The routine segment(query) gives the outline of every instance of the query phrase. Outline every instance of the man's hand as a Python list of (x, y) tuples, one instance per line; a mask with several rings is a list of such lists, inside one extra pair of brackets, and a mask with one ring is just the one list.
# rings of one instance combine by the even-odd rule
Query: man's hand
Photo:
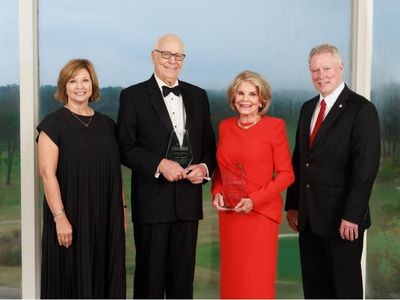
[(187, 175), (186, 178), (191, 181), (192, 184), (201, 184), (203, 181), (207, 173), (207, 171), (203, 164), (196, 164), (194, 165), (190, 165), (190, 166), (186, 168)]
[(346, 220), (342, 219), (340, 228), (339, 229), (340, 235), (342, 239), (344, 239), (352, 241), (358, 239), (358, 224), (353, 223)]
[(168, 181), (172, 182), (180, 180), (186, 178), (186, 170), (181, 167), (180, 164), (174, 161), (166, 159), (162, 159), (159, 165), (159, 171)]
[(298, 227), (298, 210), (288, 210), (287, 213), (286, 217), (289, 225), (295, 232), (298, 232), (297, 225)]

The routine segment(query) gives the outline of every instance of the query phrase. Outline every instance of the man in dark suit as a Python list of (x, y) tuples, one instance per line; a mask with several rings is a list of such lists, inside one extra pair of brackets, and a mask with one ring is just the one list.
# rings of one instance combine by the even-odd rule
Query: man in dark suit
[(335, 46), (325, 44), (312, 49), (309, 56), (309, 66), (313, 83), (320, 95), (304, 103), (300, 113), (293, 156), (293, 164), (296, 180), (288, 189), (285, 208), (289, 224), (292, 229), (299, 232), (299, 240), (303, 286), (305, 298), (363, 298), (361, 266), (364, 231), (370, 226), (369, 200), (373, 184), (378, 170), (380, 157), (380, 135), (378, 114), (373, 104), (363, 97), (350, 90), (343, 82), (343, 65), (341, 56)]
[[(124, 89), (121, 93), (118, 120), (118, 130), (123, 164), (132, 169), (132, 213), (134, 225), (134, 237), (136, 249), (136, 267), (134, 281), (134, 298), (192, 298), (198, 223), (203, 216), (202, 207), (202, 183), (208, 181), (215, 166), (215, 139), (213, 130), (211, 125), (208, 98), (205, 90), (177, 79), (185, 58), (183, 41), (175, 35), (169, 34), (159, 38), (151, 55), (154, 66), (154, 75), (148, 80)], [(171, 135), (174, 130), (181, 144), (184, 143), (185, 129), (193, 157), (190, 166), (181, 165), (177, 159), (166, 159)]]

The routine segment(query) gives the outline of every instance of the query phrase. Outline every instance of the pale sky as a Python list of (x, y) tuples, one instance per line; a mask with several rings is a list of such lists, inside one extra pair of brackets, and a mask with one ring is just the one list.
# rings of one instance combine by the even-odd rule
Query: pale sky
[[(200, 1), (188, 0), (163, 1), (131, 0), (39, 0), (39, 22), (40, 83), (55, 85), (60, 68), (71, 58), (82, 57), (90, 59), (94, 64), (98, 74), (101, 86), (126, 86), (148, 79), (153, 71), (150, 53), (158, 36), (170, 32), (178, 34), (185, 42), (187, 56), (180, 78), (206, 88), (224, 89), (238, 72), (248, 69), (262, 73), (270, 82), (274, 88), (296, 88), (312, 89), (307, 63), (308, 52), (315, 45), (325, 43), (336, 44), (344, 57), (345, 66), (349, 71), (351, 16), (351, 1), (345, 0), (228, 0), (204, 0)], [(0, 0), (0, 36), (1, 40), (0, 57), (0, 85), (18, 83), (18, 0)], [(376, 52), (382, 59), (373, 62), (379, 66), (375, 74), (384, 73), (384, 78), (397, 77), (400, 67), (399, 59), (389, 59), (395, 54), (385, 46), (388, 41), (393, 43), (393, 30), (400, 31), (396, 26), (400, 6), (396, 0), (385, 0), (385, 5), (376, 6), (375, 16), (383, 15), (375, 25), (390, 29), (389, 34), (380, 34), (388, 31), (380, 30), (374, 42)], [(400, 50), (399, 37), (395, 42), (397, 58)]]
[(375, 0), (373, 42), (373, 57), (372, 80), (373, 87), (376, 87), (386, 82), (400, 82), (400, 25), (399, 21), (400, 15), (400, 1), (396, 0)]

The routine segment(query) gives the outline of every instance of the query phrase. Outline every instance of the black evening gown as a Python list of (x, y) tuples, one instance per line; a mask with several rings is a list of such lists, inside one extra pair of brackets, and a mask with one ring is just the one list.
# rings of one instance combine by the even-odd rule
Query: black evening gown
[[(126, 298), (125, 261), (125, 240), (122, 195), (121, 188), (121, 172), (115, 122), (104, 115), (96, 112), (92, 118), (86, 116), (74, 115), (68, 109), (64, 107), (48, 115), (36, 128), (46, 133), (59, 148), (59, 158), (56, 175), (59, 183), (65, 211), (73, 229), (73, 244), (68, 248), (58, 245), (55, 223), (45, 198), (43, 209), (42, 260), (41, 281), (41, 298)], [(89, 122), (88, 127), (84, 124)]]

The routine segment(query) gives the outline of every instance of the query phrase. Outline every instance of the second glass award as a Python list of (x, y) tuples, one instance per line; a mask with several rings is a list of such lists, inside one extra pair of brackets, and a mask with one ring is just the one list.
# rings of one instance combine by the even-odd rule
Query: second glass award
[(184, 129), (185, 130), (175, 130), (171, 132), (170, 138), (166, 154), (166, 158), (174, 161), (180, 164), (184, 168), (188, 167), (191, 163), (193, 159), (192, 149), (190, 144), (188, 132)]
[(224, 203), (226, 208), (233, 209), (242, 198), (248, 197), (246, 190), (246, 186), (244, 177), (243, 172), (243, 168), (241, 164), (234, 164), (229, 166), (229, 167), (222, 178), (223, 188)]

